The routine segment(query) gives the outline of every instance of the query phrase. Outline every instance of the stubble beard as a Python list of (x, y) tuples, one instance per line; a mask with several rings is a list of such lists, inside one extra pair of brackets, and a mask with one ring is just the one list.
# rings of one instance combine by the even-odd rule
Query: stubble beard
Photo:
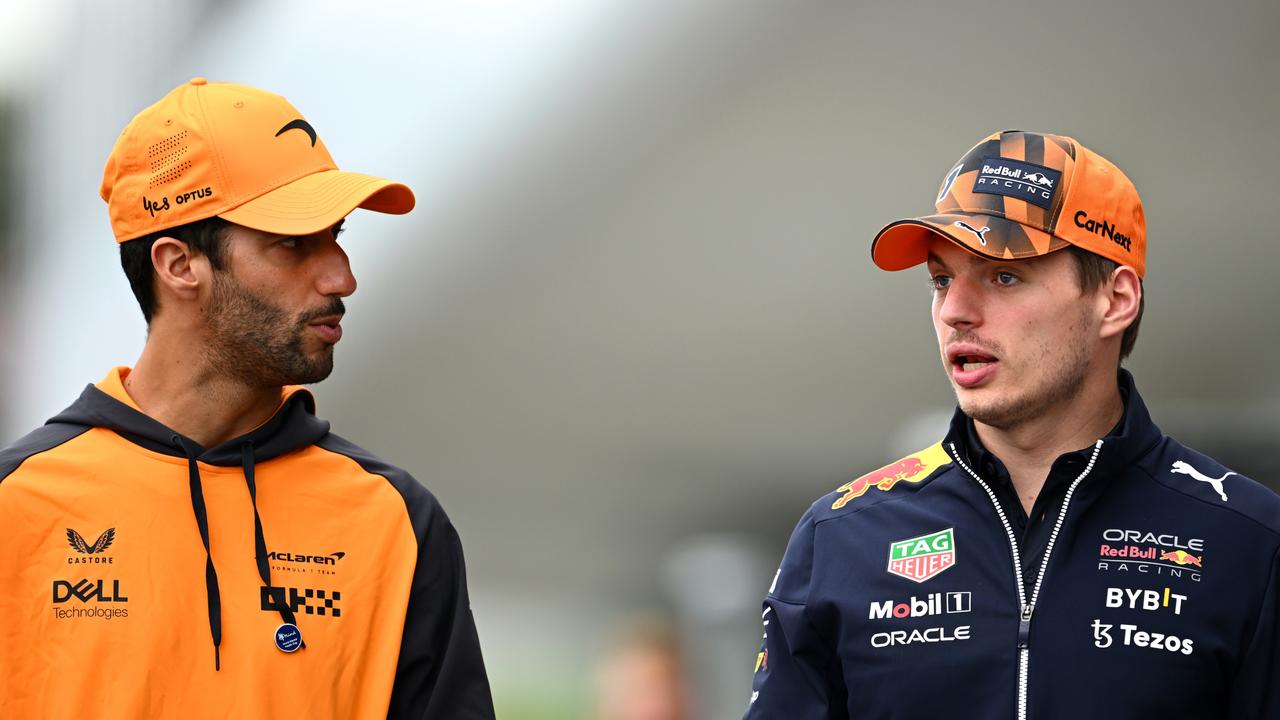
[(234, 382), (258, 389), (278, 388), (284, 385), (317, 383), (328, 377), (333, 369), (333, 346), (326, 343), (321, 351), (308, 354), (303, 347), (308, 320), (343, 312), (341, 300), (335, 298), (329, 307), (293, 318), (284, 309), (253, 293), (236, 282), (229, 272), (215, 272), (211, 305), (207, 311), (207, 341), (204, 347), (206, 364), (216, 373)]
[(1027, 386), (985, 402), (972, 398), (965, 399), (957, 388), (957, 399), (962, 411), (975, 421), (1003, 431), (1011, 430), (1025, 423), (1047, 415), (1057, 406), (1077, 397), (1083, 389), (1089, 374), (1091, 363), (1088, 344), (1084, 341), (1090, 324), (1082, 311), (1077, 321), (1073, 334), (1066, 347), (1058, 348), (1042, 345), (1035, 365), (1043, 370), (1035, 386)]

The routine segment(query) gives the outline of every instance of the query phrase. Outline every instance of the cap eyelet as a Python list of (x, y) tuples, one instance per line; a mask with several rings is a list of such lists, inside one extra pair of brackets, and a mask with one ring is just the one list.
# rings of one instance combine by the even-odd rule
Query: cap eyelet
[(244, 106), (244, 102), (242, 101), (236, 101), (233, 105), (233, 107), (238, 108), (243, 108)]

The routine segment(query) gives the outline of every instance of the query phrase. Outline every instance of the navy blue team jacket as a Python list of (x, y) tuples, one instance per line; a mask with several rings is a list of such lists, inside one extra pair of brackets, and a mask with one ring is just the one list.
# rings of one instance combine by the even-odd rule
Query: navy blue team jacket
[(1125, 415), (1114, 432), (1080, 453), (1080, 471), (1067, 488), (1040, 563), (1024, 576), (1017, 537), (988, 480), (980, 476), (966, 455), (961, 413), (944, 442), (843, 486), (812, 505), (799, 522), (763, 606), (764, 635), (746, 718), (862, 720), (946, 718), (1045, 720), (1181, 718), (1280, 719), (1280, 499), (1268, 489), (1167, 437), (1154, 425), (1127, 372), (1120, 373), (1127, 396)]

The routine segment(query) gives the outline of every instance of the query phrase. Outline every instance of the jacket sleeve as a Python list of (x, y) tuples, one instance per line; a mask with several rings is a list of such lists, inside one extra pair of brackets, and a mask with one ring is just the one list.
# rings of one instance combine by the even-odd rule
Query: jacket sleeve
[(1232, 683), (1229, 719), (1234, 720), (1280, 719), (1280, 627), (1280, 550), (1273, 558), (1269, 581), (1263, 599), (1254, 635)]
[(816, 621), (812, 600), (815, 526), (811, 509), (801, 520), (790, 539), (783, 561), (763, 604), (764, 641), (756, 659), (752, 692), (744, 720), (784, 719), (789, 720), (830, 720), (846, 717), (846, 696), (837, 655), (833, 649), (834, 632), (822, 630), (823, 623)]
[(468, 595), (461, 542), (457, 533), (441, 507), (433, 501), (413, 510), (415, 531), (418, 536), (419, 552), (406, 613), (402, 640), (388, 714), (389, 720), (490, 720), (495, 717), (492, 699)]

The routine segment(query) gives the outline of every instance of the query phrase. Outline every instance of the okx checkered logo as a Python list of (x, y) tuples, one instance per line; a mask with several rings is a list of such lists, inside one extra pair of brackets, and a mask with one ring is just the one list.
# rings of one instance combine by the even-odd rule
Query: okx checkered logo
[(285, 604), (295, 614), (302, 613), (309, 615), (333, 617), (341, 617), (341, 609), (339, 605), (341, 598), (341, 591), (322, 589), (272, 586), (274, 587), (261, 587), (260, 602), (262, 611), (279, 612)]

